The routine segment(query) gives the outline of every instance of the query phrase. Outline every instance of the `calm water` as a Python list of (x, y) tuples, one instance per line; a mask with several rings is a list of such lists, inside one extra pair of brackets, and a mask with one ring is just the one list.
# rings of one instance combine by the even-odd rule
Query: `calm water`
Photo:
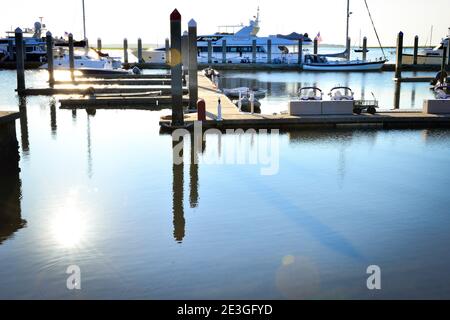
[[(279, 146), (279, 174), (263, 177), (260, 165), (173, 165), (171, 136), (159, 134), (158, 119), (167, 111), (98, 111), (95, 116), (59, 109), (50, 98), (30, 98), (21, 104), (22, 116), (17, 128), (21, 148), (20, 175), (0, 178), (0, 215), (13, 212), (15, 222), (7, 225), (0, 220), (0, 298), (140, 298), (144, 299), (253, 298), (259, 299), (306, 298), (368, 299), (377, 298), (450, 298), (450, 255), (448, 251), (450, 220), (448, 189), (450, 182), (450, 130), (331, 131), (283, 133), (277, 139)], [(257, 82), (266, 83), (273, 79), (267, 109), (285, 100), (284, 95), (293, 82), (307, 81), (334, 84), (332, 76), (319, 76), (310, 81), (306, 74), (257, 73)], [(258, 136), (240, 140), (233, 136), (219, 137), (208, 135), (205, 153), (227, 155), (227, 146), (254, 148)], [(19, 103), (13, 93), (15, 82), (14, 73), (1, 71), (0, 110), (19, 110)], [(378, 264), (382, 270), (382, 291), (369, 292), (366, 287), (366, 267)], [(66, 268), (71, 265), (79, 265), (82, 272), (82, 291), (73, 292), (66, 289)], [(367, 74), (367, 83), (381, 91), (392, 85), (389, 74)], [(254, 74), (228, 75), (224, 81), (250, 81)], [(42, 73), (30, 72), (27, 76), (30, 83), (41, 84)], [(417, 99), (426, 94), (421, 85), (417, 85)], [(193, 152), (186, 137), (186, 158)], [(355, 83), (364, 75), (349, 74)]]

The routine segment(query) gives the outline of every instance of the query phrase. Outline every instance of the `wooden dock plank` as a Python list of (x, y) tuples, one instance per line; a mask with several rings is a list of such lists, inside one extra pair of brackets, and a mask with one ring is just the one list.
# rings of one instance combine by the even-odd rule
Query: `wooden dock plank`
[(54, 85), (86, 85), (90, 86), (97, 85), (117, 85), (134, 86), (155, 85), (168, 86), (172, 83), (170, 79), (146, 79), (142, 80), (138, 79), (96, 79), (94, 80), (87, 80), (65, 81), (55, 81)]
[[(88, 95), (87, 88), (27, 88), (21, 93), (28, 96), (40, 96), (63, 95)], [(121, 87), (117, 88), (112, 87), (108, 88), (95, 88), (95, 93), (102, 94), (132, 93), (146, 92), (151, 91), (162, 91), (162, 94), (170, 94), (172, 89), (168, 86), (154, 86), (152, 87), (147, 87), (125, 88)], [(183, 88), (185, 95), (188, 91), (187, 88)]]
[(19, 118), (20, 117), (20, 113), (19, 112), (7, 111), (0, 111), (0, 123), (5, 123), (13, 121)]
[[(130, 106), (141, 106), (141, 108), (145, 108), (153, 110), (159, 110), (171, 105), (173, 99), (169, 96), (160, 96), (156, 97), (113, 97), (115, 98), (108, 97), (104, 97), (93, 99), (63, 99), (59, 100), (61, 109), (79, 109), (94, 108), (98, 109), (103, 108), (110, 108), (117, 107), (120, 109), (126, 109)], [(187, 98), (183, 99), (183, 105), (188, 105), (189, 100)]]

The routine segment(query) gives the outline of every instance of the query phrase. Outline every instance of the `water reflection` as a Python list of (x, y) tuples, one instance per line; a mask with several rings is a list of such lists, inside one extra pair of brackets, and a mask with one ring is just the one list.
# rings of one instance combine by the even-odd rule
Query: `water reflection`
[(401, 90), (401, 82), (396, 82), (395, 86), (394, 99), (394, 109), (398, 109), (400, 108), (400, 104), (401, 98), (400, 100)]
[(56, 138), (57, 128), (56, 107), (56, 101), (53, 97), (50, 101), (50, 122), (52, 137), (55, 138)]
[(22, 150), (23, 154), (25, 157), (29, 155), (29, 138), (28, 127), (27, 106), (27, 98), (23, 96), (19, 96), (19, 107), (20, 115), (21, 137), (21, 142)]
[(174, 230), (173, 235), (175, 239), (178, 243), (182, 243), (185, 236), (185, 229), (184, 206), (184, 164), (183, 160), (180, 164), (176, 163), (177, 156), (183, 158), (183, 149), (179, 150), (175, 147), (179, 144), (184, 144), (184, 137), (180, 137), (180, 142), (173, 142), (172, 148), (173, 152), (173, 165), (172, 169), (173, 185), (173, 190), (172, 194), (173, 198), (173, 206), (172, 206)]
[(92, 151), (91, 142), (92, 144), (91, 137), (91, 127), (90, 118), (91, 116), (88, 112), (87, 117), (87, 156), (88, 170), (88, 174), (89, 178), (92, 178), (93, 174), (92, 155)]
[(25, 227), (27, 222), (21, 218), (21, 182), (18, 169), (14, 172), (2, 173), (2, 177), (0, 185), (0, 245), (10, 238), (19, 230)]

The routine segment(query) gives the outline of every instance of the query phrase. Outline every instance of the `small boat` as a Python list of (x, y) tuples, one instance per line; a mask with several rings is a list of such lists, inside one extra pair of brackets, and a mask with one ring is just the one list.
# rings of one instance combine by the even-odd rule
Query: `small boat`
[[(363, 53), (364, 51), (364, 49), (362, 48), (358, 48), (360, 49), (354, 49), (354, 52), (357, 53)], [(365, 51), (366, 53), (370, 52), (370, 50), (366, 49)]]
[[(233, 100), (233, 102), (236, 106), (240, 108), (240, 111), (246, 112), (250, 112), (252, 111), (251, 108), (252, 104), (251, 99), (249, 96), (245, 96), (240, 99), (242, 100)], [(260, 110), (261, 104), (256, 98), (254, 98), (253, 105), (254, 113), (261, 113), (261, 108)]]
[[(442, 40), (439, 45), (434, 48), (429, 48), (423, 49), (418, 52), (417, 59), (417, 64), (422, 65), (441, 65), (443, 58), (444, 47), (448, 47), (450, 43), (450, 28), (449, 28), (447, 37)], [(414, 64), (414, 55), (412, 54), (403, 53), (403, 58), (402, 60), (403, 64)]]
[[(353, 101), (354, 99), (354, 93), (351, 88), (342, 86), (338, 86), (331, 89), (328, 95), (330, 96), (331, 100), (336, 101)], [(343, 94), (341, 90), (343, 90)]]
[[(113, 61), (113, 59), (103, 58), (96, 59), (87, 55), (74, 54), (74, 69), (81, 72), (86, 75), (91, 74), (128, 74), (129, 72), (125, 70), (117, 68), (117, 62)], [(54, 70), (70, 70), (70, 62), (68, 54), (63, 54), (54, 58)], [(45, 69), (48, 68), (48, 64), (45, 64), (39, 68)]]
[(252, 93), (253, 93), (255, 98), (260, 99), (262, 99), (266, 97), (267, 91), (262, 89), (254, 90), (249, 89), (251, 88), (245, 87), (240, 87), (238, 88), (228, 89), (224, 89), (222, 90), (225, 95), (230, 98), (237, 98), (241, 97), (248, 96)]
[(299, 89), (298, 94), (299, 99), (305, 101), (321, 101), (323, 98), (323, 92), (320, 88), (316, 87), (303, 87)]
[(446, 83), (442, 83), (444, 84), (437, 84), (434, 89), (434, 94), (435, 92), (436, 99), (443, 100), (450, 100), (450, 85)]

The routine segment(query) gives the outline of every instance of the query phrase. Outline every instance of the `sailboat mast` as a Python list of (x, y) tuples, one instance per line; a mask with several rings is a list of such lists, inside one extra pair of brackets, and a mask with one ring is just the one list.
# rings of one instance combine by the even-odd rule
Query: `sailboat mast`
[(84, 40), (88, 39), (87, 38), (86, 33), (86, 25), (85, 8), (85, 2), (86, 1), (82, 0), (83, 17), (83, 28)]
[(347, 13), (346, 30), (346, 35), (345, 44), (347, 52), (347, 59), (351, 58), (350, 57), (350, 49), (348, 45), (349, 33), (349, 29), (350, 11), (350, 0), (347, 0)]

